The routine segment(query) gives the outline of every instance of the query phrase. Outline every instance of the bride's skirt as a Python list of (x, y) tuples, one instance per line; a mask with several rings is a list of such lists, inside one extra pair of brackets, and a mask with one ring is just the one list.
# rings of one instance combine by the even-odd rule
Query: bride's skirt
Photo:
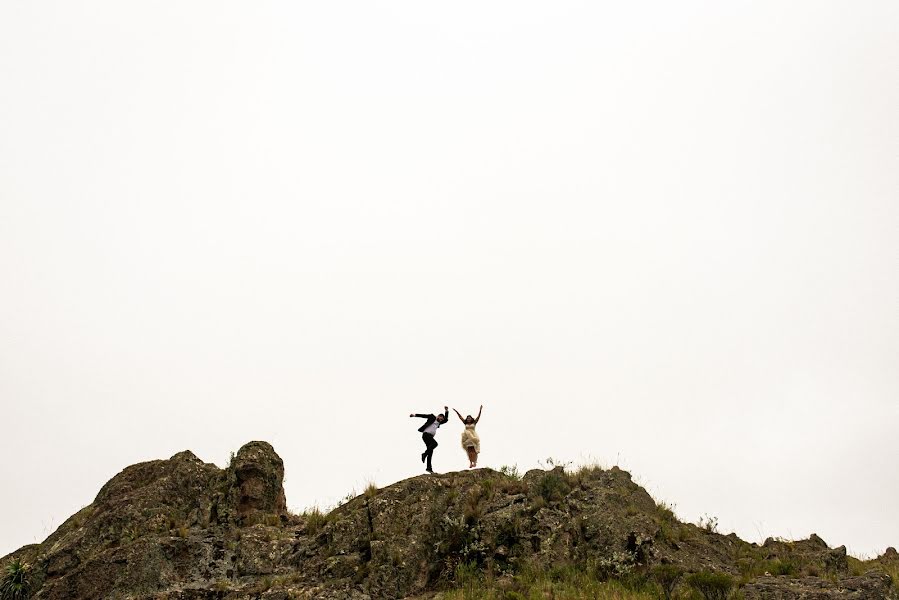
[(480, 453), (480, 440), (478, 434), (472, 429), (465, 429), (462, 434), (461, 441), (462, 448), (467, 452), (469, 448), (474, 448), (475, 452)]

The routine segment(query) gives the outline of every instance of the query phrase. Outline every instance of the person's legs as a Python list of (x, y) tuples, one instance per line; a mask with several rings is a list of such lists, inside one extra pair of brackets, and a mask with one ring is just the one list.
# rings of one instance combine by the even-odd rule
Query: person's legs
[(432, 472), (432, 457), (434, 451), (438, 445), (435, 438), (431, 435), (431, 444), (429, 450), (429, 455), (427, 461), (427, 470)]
[(466, 449), (470, 464), (470, 469), (476, 466), (477, 455), (473, 447), (469, 447)]
[(424, 459), (426, 459), (426, 470), (430, 472), (432, 469), (432, 459), (433, 451), (438, 445), (433, 435), (424, 432), (422, 436), (426, 446), (426, 450), (424, 455)]

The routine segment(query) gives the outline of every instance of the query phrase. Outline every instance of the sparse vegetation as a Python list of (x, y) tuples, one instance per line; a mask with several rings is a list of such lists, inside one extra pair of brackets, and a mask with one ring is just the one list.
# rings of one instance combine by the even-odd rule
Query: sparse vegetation
[(579, 486), (584, 485), (586, 481), (597, 476), (603, 472), (602, 467), (597, 463), (591, 463), (589, 464), (582, 465), (572, 472), (566, 474), (568, 481), (571, 486)]
[(775, 576), (795, 576), (799, 571), (796, 562), (788, 559), (775, 559), (766, 562), (766, 571)]
[(864, 561), (854, 557), (850, 556), (846, 558), (847, 560), (849, 568), (851, 574), (855, 576), (861, 575), (869, 569), (868, 561)]
[(727, 600), (729, 594), (735, 583), (732, 577), (724, 573), (720, 573), (704, 571), (688, 575), (685, 580), (688, 586), (695, 590), (706, 600)]
[(336, 507), (340, 507), (348, 503), (357, 497), (356, 489), (352, 489), (343, 497), (336, 503)]
[(87, 521), (90, 517), (93, 511), (93, 506), (89, 505), (84, 507), (75, 514), (72, 518), (72, 523), (74, 527), (79, 528), (83, 526)]
[(518, 469), (517, 465), (504, 465), (500, 467), (499, 472), (503, 475), (517, 481), (521, 481), (522, 476)]
[(899, 564), (893, 564), (888, 566), (883, 564), (882, 569), (891, 577), (893, 590), (896, 592), (897, 597), (899, 597)]
[(566, 479), (560, 474), (555, 471), (548, 471), (540, 479), (536, 487), (537, 494), (548, 504), (562, 500), (570, 491), (570, 487)]
[(256, 582), (255, 586), (253, 587), (253, 591), (257, 593), (265, 592), (271, 588), (273, 584), (273, 578), (269, 576), (264, 576)]
[(665, 600), (671, 600), (673, 596), (674, 590), (683, 576), (683, 571), (680, 567), (670, 564), (661, 564), (655, 566), (651, 571), (651, 577), (659, 586)]
[(469, 526), (475, 525), (482, 515), (483, 511), (482, 504), (487, 495), (484, 486), (483, 485), (473, 488), (466, 497), (463, 508), (463, 516), (465, 524)]
[(847, 558), (850, 575), (858, 576), (863, 575), (872, 570), (882, 571), (889, 575), (892, 581), (892, 589), (896, 592), (896, 596), (899, 597), (899, 563), (895, 562), (882, 562), (876, 559), (863, 560), (850, 556)]
[(572, 464), (571, 461), (563, 461), (556, 459), (552, 457), (548, 457), (542, 461), (538, 461), (539, 465), (546, 470), (551, 470), (560, 467), (564, 470), (568, 468)]
[(595, 571), (568, 566), (544, 570), (526, 568), (512, 577), (496, 577), (466, 563), (456, 567), (454, 587), (443, 594), (444, 600), (541, 600), (549, 598), (560, 600), (654, 600), (660, 597), (657, 584), (637, 578), (627, 581), (599, 579)]
[(496, 489), (501, 492), (509, 494), (515, 494), (527, 492), (527, 487), (523, 480), (522, 474), (518, 470), (517, 466), (509, 466), (505, 465), (500, 468), (500, 474), (503, 476), (497, 479), (496, 485)]
[(366, 486), (363, 493), (366, 498), (371, 499), (375, 497), (379, 491), (377, 485), (373, 481), (369, 481)]
[(674, 505), (669, 504), (663, 501), (658, 501), (656, 505), (659, 517), (663, 522), (670, 522), (668, 523), (678, 522), (674, 511)]
[(0, 583), (0, 599), (5, 600), (25, 600), (30, 596), (32, 583), (31, 579), (30, 566), (22, 561), (21, 559), (15, 558), (6, 565)]
[(707, 514), (700, 517), (696, 525), (701, 529), (709, 533), (718, 533), (718, 518)]
[(305, 520), (306, 530), (308, 533), (313, 535), (319, 532), (328, 522), (329, 515), (323, 512), (319, 507), (315, 506), (305, 511), (301, 516)]

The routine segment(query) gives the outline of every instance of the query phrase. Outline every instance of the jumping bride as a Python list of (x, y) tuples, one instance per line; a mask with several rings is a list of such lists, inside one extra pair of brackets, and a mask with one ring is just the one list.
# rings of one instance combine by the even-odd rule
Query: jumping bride
[(469, 414), (464, 418), (454, 407), (454, 411), (463, 423), (465, 428), (461, 436), (461, 443), (462, 447), (466, 452), (470, 462), (469, 468), (475, 468), (477, 465), (477, 459), (480, 452), (480, 440), (475, 428), (481, 416), (483, 406), (481, 405), (476, 419)]

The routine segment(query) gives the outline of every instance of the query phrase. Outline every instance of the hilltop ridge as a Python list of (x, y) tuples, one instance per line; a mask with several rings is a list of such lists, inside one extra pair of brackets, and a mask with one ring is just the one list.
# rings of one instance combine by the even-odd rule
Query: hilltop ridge
[(315, 511), (300, 515), (288, 513), (283, 487), (284, 463), (268, 442), (250, 442), (240, 449), (226, 469), (204, 462), (190, 452), (129, 466), (102, 487), (94, 502), (68, 519), (42, 543), (26, 546), (0, 559), (5, 573), (18, 569), (28, 583), (26, 597), (44, 600), (76, 600), (92, 598), (192, 600), (320, 598), (366, 600), (433, 596), (456, 586), (464, 573), (510, 582), (523, 571), (583, 570), (599, 580), (646, 581), (654, 593), (696, 598), (700, 592), (685, 585), (690, 572), (725, 577), (742, 598), (853, 598), (864, 599), (899, 598), (889, 574), (899, 569), (899, 556), (893, 548), (867, 565), (850, 558), (843, 546), (832, 548), (817, 535), (795, 542), (771, 539), (759, 545), (680, 521), (620, 469), (587, 468), (569, 474), (561, 467), (518, 475), (486, 469), (411, 477), (381, 489), (371, 488), (325, 515)]

